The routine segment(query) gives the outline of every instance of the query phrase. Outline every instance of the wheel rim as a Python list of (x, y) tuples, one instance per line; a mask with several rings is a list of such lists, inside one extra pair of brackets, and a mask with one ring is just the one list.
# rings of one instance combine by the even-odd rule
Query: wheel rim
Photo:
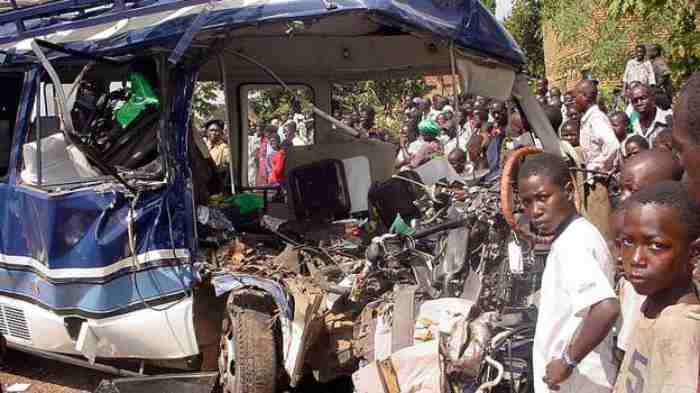
[(220, 384), (224, 393), (233, 393), (235, 374), (235, 352), (233, 338), (233, 330), (230, 322), (227, 318), (224, 322), (220, 341), (219, 366)]

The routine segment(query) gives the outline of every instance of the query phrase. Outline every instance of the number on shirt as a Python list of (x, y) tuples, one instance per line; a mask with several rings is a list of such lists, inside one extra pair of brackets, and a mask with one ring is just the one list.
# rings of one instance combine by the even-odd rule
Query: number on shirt
[[(642, 374), (642, 369), (648, 365), (648, 359), (643, 355), (636, 350), (635, 351), (632, 356), (632, 359), (629, 365), (628, 371), (631, 376), (627, 378), (625, 385), (626, 385), (626, 393), (643, 393), (644, 389), (644, 378)], [(633, 376), (636, 380), (635, 382), (631, 381)]]

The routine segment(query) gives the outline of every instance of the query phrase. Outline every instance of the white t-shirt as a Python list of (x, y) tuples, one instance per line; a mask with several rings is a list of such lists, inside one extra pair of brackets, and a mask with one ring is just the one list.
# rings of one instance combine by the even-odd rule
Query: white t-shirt
[[(423, 137), (418, 137), (417, 139), (409, 144), (406, 150), (400, 149), (397, 155), (397, 159), (402, 161), (417, 153), (423, 145), (427, 143), (421, 138)], [(407, 158), (406, 152), (409, 154)]]
[[(614, 270), (612, 257), (604, 239), (598, 230), (586, 218), (576, 218), (553, 243), (546, 261), (546, 265), (543, 275), (533, 353), (533, 358), (535, 393), (549, 393), (550, 391), (543, 381), (547, 364), (552, 360), (561, 358), (582, 323), (583, 319), (591, 306), (603, 300), (616, 297), (613, 288)], [(561, 384), (559, 393), (567, 393), (610, 392), (615, 381), (617, 371), (612, 354), (612, 334), (609, 334), (601, 343), (582, 360), (567, 381)]]
[(618, 324), (618, 330), (617, 347), (625, 352), (629, 350), (635, 327), (642, 317), (641, 307), (646, 299), (646, 296), (637, 293), (631, 283), (622, 277), (619, 284), (620, 288), (619, 292), (621, 312)]

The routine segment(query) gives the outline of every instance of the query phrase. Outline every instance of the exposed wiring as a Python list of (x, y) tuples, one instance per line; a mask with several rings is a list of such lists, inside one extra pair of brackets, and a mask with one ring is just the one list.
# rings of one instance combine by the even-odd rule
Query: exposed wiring
[(141, 292), (136, 276), (139, 268), (138, 265), (138, 260), (135, 248), (135, 235), (134, 231), (135, 211), (135, 206), (139, 196), (138, 193), (135, 198), (131, 199), (128, 204), (127, 221), (128, 243), (131, 256), (132, 265), (134, 272), (131, 276), (134, 288), (142, 304), (149, 309), (156, 312), (164, 312), (176, 306), (189, 297), (189, 291), (185, 289), (180, 292), (185, 295), (173, 303), (163, 307), (159, 307), (150, 305)]

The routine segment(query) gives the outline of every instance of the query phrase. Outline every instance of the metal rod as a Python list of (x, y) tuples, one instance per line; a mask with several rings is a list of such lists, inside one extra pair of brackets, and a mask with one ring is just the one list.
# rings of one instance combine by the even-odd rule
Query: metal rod
[[(459, 77), (457, 74), (456, 70), (455, 49), (455, 45), (453, 40), (451, 43), (450, 50), (451, 66), (451, 70), (453, 77), (453, 91), (456, 91), (456, 95), (457, 94), (461, 94), (461, 86), (459, 82)], [(456, 86), (456, 90), (454, 88), (455, 84)], [(456, 96), (455, 94), (455, 98), (456, 100)]]
[(36, 143), (35, 143), (37, 151), (36, 163), (37, 167), (37, 185), (41, 187), (43, 178), (42, 165), (42, 146), (41, 142), (42, 134), (42, 123), (41, 119), (42, 95), (43, 93), (45, 101), (46, 92), (45, 87), (42, 92), (41, 85), (41, 78), (38, 78), (37, 81), (38, 86), (37, 90), (39, 95), (38, 99), (36, 103), (37, 120), (36, 137)]
[[(217, 57), (223, 89), (225, 94), (224, 98), (226, 106), (225, 115), (225, 119), (228, 136), (227, 140), (229, 159), (229, 176), (231, 180), (231, 192), (233, 196), (237, 193), (236, 186), (236, 180), (234, 177), (234, 166), (232, 150), (231, 120), (229, 108), (230, 108), (230, 101), (228, 97), (228, 81), (225, 64), (225, 57), (220, 53)], [(247, 147), (248, 140), (246, 136), (240, 133), (239, 134), (240, 141), (239, 145), (246, 148), (239, 151), (247, 151)], [(244, 164), (242, 160), (238, 163), (241, 168), (245, 168), (245, 172), (247, 177), (248, 164)], [(237, 179), (243, 184), (243, 178)], [(236, 155), (240, 157), (244, 155)]]
[[(297, 96), (288, 86), (284, 81), (280, 78), (268, 67), (254, 59), (239, 52), (231, 50), (226, 50), (226, 52), (238, 57), (259, 67), (282, 86), (285, 90), (301, 101), (303, 99)], [(358, 137), (360, 133), (334, 118), (311, 103), (313, 113), (334, 125), (348, 134), (354, 137)]]
[(119, 376), (140, 377), (144, 376), (144, 375), (131, 371), (97, 363), (90, 363), (89, 361), (80, 359), (65, 355), (38, 350), (29, 347), (14, 343), (8, 342), (6, 347), (13, 349), (46, 359), (57, 361), (64, 363), (87, 368), (115, 375)]
[[(30, 42), (31, 48), (48, 74), (54, 86), (55, 92), (58, 96), (58, 112), (63, 122), (64, 135), (66, 139), (66, 144), (75, 144), (71, 137), (76, 133), (74, 127), (70, 113), (67, 107), (67, 98), (59, 76), (55, 69), (47, 58), (38, 44), (35, 39)], [(105, 164), (100, 161), (96, 154), (86, 150), (86, 146), (83, 146), (83, 153), (93, 160), (100, 170), (110, 175), (125, 187), (131, 193), (136, 194), (136, 190), (120, 177), (116, 169)]]
[(97, 62), (103, 63), (111, 65), (121, 65), (126, 64), (126, 61), (117, 61), (113, 59), (108, 58), (77, 50), (66, 48), (60, 45), (49, 42), (44, 40), (36, 39), (35, 41), (41, 46), (46, 48), (52, 50), (70, 55), (92, 61)]

